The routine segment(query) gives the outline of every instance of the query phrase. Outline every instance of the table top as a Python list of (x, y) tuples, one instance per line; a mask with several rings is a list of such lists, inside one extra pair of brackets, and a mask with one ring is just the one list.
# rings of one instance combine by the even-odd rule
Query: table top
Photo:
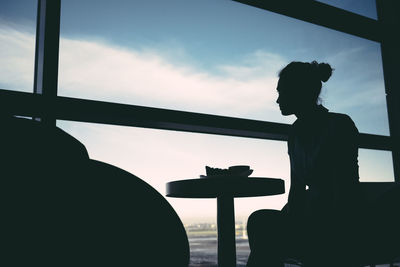
[(232, 176), (224, 178), (200, 178), (174, 181), (166, 183), (166, 196), (170, 197), (189, 198), (213, 198), (222, 196), (243, 197), (250, 197), (274, 195), (283, 194), (285, 191), (284, 181), (282, 179), (258, 177), (237, 177)]

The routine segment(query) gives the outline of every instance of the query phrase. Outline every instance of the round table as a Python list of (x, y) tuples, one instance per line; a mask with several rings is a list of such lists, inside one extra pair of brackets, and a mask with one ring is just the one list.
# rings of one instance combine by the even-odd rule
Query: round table
[(182, 180), (173, 181), (166, 184), (166, 194), (168, 197), (187, 198), (217, 198), (217, 219), (218, 241), (218, 267), (232, 267), (236, 265), (235, 221), (234, 212), (234, 197), (250, 197), (274, 195), (283, 194), (285, 191), (283, 179), (254, 177), (247, 178), (234, 176), (227, 176), (223, 178), (202, 178)]

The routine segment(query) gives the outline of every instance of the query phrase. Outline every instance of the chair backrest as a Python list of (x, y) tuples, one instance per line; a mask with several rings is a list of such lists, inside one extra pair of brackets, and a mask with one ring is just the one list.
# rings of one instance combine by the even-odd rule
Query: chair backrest
[(362, 193), (366, 201), (371, 202), (375, 202), (380, 198), (392, 190), (394, 190), (397, 186), (397, 188), (400, 187), (400, 183), (394, 182), (361, 182), (360, 185)]
[(363, 235), (364, 241), (360, 243), (364, 246), (365, 256), (368, 261), (364, 265), (370, 264), (372, 262), (379, 263), (392, 261), (395, 257), (400, 257), (400, 250), (398, 244), (400, 237), (400, 216), (398, 216), (398, 210), (400, 206), (400, 183), (396, 182), (372, 182), (366, 183), (361, 183), (361, 188), (364, 198), (367, 203), (365, 203), (365, 217), (360, 226), (363, 230)]
[(141, 263), (140, 266), (189, 266), (189, 248), (188, 239), (182, 223), (178, 216), (165, 198), (149, 185), (137, 177), (119, 168), (102, 162), (91, 160), (85, 185), (86, 209), (87, 213), (83, 215), (88, 223), (83, 230), (88, 242), (92, 246), (91, 253), (100, 263), (109, 262), (114, 266)]
[(97, 161), (90, 160), (84, 146), (74, 138), (56, 127), (49, 127), (30, 120), (7, 118), (1, 121), (3, 127), (0, 133), (0, 232), (2, 251), (0, 265), (9, 266), (65, 266), (188, 266), (189, 258), (189, 249), (187, 236), (180, 219), (164, 197), (149, 185), (137, 177), (117, 167)]

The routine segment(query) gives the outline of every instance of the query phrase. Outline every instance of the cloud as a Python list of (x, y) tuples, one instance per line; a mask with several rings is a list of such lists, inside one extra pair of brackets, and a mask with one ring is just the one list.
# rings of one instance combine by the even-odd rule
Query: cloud
[(4, 25), (0, 27), (0, 56), (1, 60), (0, 69), (0, 88), (5, 89), (9, 89), (21, 91), (32, 92), (33, 90), (34, 67), (35, 41), (34, 35), (25, 29), (21, 29), (13, 25)]
[(223, 65), (219, 66), (219, 69), (228, 76), (234, 77), (241, 80), (250, 81), (256, 79), (256, 80), (265, 77), (277, 77), (279, 71), (282, 67), (288, 63), (281, 56), (261, 50), (258, 50), (250, 54), (244, 55), (242, 61), (235, 65)]
[(165, 52), (149, 51), (137, 51), (97, 42), (62, 38), (60, 48), (59, 92), (63, 95), (83, 97), (135, 104), (161, 107), (243, 117), (265, 117), (268, 112), (276, 118), (281, 117), (275, 103), (276, 97), (275, 89), (277, 77), (271, 66), (282, 65), (283, 60), (278, 56), (268, 54), (258, 51), (248, 56), (243, 62), (239, 62), (235, 65), (226, 65), (216, 66), (220, 71), (219, 75), (203, 70), (197, 69), (191, 65), (180, 62), (172, 62), (161, 55)]
[[(171, 55), (165, 55), (169, 52), (173, 55), (173, 49), (166, 51), (158, 51), (152, 48), (140, 51), (112, 45), (100, 39), (81, 40), (61, 37), (60, 42), (59, 75), (59, 95), (167, 108), (239, 117), (276, 121), (291, 121), (282, 118), (275, 102), (277, 96), (275, 90), (277, 79), (277, 70), (286, 62), (280, 56), (261, 51), (257, 51), (243, 56), (241, 61), (230, 64), (216, 63), (215, 71), (200, 69), (179, 57), (174, 63)], [(18, 29), (17, 25), (10, 26), (6, 24), (0, 27), (1, 56), (2, 62), (0, 69), (0, 84), (5, 89), (32, 91), (33, 85), (35, 37), (33, 33), (26, 30)]]
[[(282, 118), (276, 103), (277, 94), (275, 90), (277, 79), (277, 70), (287, 62), (280, 56), (259, 50), (242, 56), (241, 61), (228, 64), (216, 63), (214, 71), (196, 68), (190, 61), (186, 62), (182, 56), (177, 57), (176, 63), (172, 60), (174, 55), (173, 49), (160, 51), (154, 48), (135, 50), (110, 44), (100, 39), (87, 38), (87, 40), (61, 37), (60, 42), (59, 75), (59, 95), (165, 108), (272, 121), (282, 121), (291, 122), (291, 119)], [(33, 85), (35, 37), (33, 33), (26, 30), (19, 30), (17, 25), (10, 26), (6, 24), (0, 27), (1, 54), (2, 62), (0, 69), (0, 84), (5, 89), (32, 91)], [(178, 47), (179, 51), (175, 54), (182, 54), (182, 47)]]

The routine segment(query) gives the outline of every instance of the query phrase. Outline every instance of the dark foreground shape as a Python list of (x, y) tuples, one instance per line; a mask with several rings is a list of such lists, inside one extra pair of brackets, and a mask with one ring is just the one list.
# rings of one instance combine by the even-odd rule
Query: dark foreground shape
[(75, 139), (56, 127), (49, 127), (26, 119), (2, 118), (0, 163), (1, 217), (1, 235), (2, 255), (0, 265), (7, 266), (175, 266), (189, 266), (189, 249), (188, 240), (183, 226), (178, 216), (163, 196), (146, 183), (137, 177), (112, 165), (89, 159), (85, 147)]

